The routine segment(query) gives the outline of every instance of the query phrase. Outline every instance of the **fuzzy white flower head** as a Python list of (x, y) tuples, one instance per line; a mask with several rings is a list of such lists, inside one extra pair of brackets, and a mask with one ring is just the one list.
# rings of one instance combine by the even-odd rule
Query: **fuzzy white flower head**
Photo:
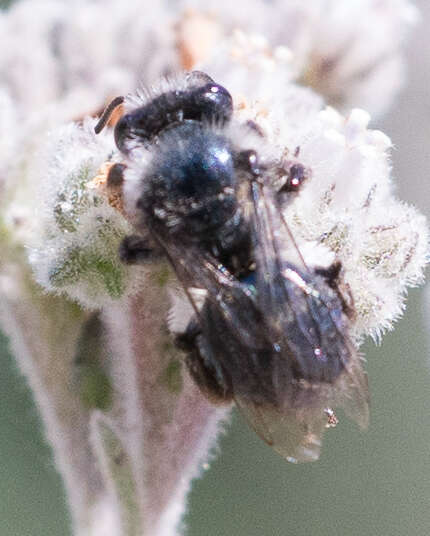
[(281, 1), (275, 2), (274, 8), (280, 10), (280, 17), (285, 21), (285, 25), (274, 40), (282, 42), (288, 35), (286, 44), (291, 47), (295, 55), (295, 67), (299, 80), (313, 87), (331, 103), (346, 110), (358, 106), (371, 111), (374, 115), (383, 113), (390, 104), (404, 82), (404, 64), (400, 49), (409, 33), (419, 18), (417, 8), (408, 0), (356, 0), (340, 3), (335, 0), (315, 0), (306, 4), (296, 1), (286, 3)]
[(367, 129), (368, 115), (360, 110), (355, 110), (346, 118), (339, 116), (329, 108), (315, 116), (303, 138), (295, 140), (300, 149), (300, 161), (312, 171), (312, 177), (304, 187), (302, 193), (286, 213), (286, 217), (298, 242), (315, 241), (328, 247), (343, 265), (345, 282), (350, 288), (356, 313), (355, 335), (369, 334), (376, 338), (401, 315), (406, 287), (423, 281), (423, 271), (428, 255), (428, 230), (425, 218), (412, 207), (408, 206), (395, 198), (391, 183), (389, 157), (390, 140), (380, 132)]
[[(359, 106), (367, 109), (376, 115), (385, 111), (404, 82), (404, 66), (400, 49), (411, 29), (418, 20), (418, 11), (409, 0), (354, 0), (342, 3), (330, 0), (289, 1), (275, 0), (268, 5), (258, 1), (236, 3), (233, 11), (226, 7), (227, 2), (208, 3), (197, 0), (183, 0), (184, 15), (179, 30), (180, 40), (194, 62), (187, 65), (200, 67), (214, 53), (214, 57), (218, 56), (217, 46), (225, 37), (229, 38), (234, 30), (244, 30), (252, 36), (258, 34), (269, 37), (270, 43), (277, 47), (282, 47), (288, 78), (312, 87), (324, 96), (328, 102), (345, 110)], [(195, 40), (199, 38), (199, 32), (194, 31), (197, 21), (208, 29), (205, 35), (200, 37), (201, 48), (196, 47)], [(187, 10), (191, 5), (194, 11)]]
[(167, 4), (163, 1), (151, 4), (150, 9), (146, 9), (140, 0), (133, 0), (125, 4), (116, 0), (88, 2), (84, 0), (74, 0), (67, 2), (23, 0), (0, 14), (0, 31), (3, 43), (8, 43), (0, 53), (0, 79), (10, 90), (23, 112), (27, 113), (54, 100), (70, 101), (79, 98), (81, 102), (81, 114), (91, 113), (103, 105), (104, 100), (135, 87), (140, 79), (158, 77), (164, 69), (168, 70), (175, 65), (172, 38), (169, 25)]
[[(366, 334), (377, 338), (401, 314), (406, 287), (420, 283), (428, 251), (428, 232), (425, 220), (416, 210), (398, 201), (393, 193), (389, 155), (390, 141), (382, 132), (368, 130), (369, 115), (356, 109), (345, 117), (325, 106), (322, 98), (293, 82), (309, 83), (329, 100), (345, 107), (365, 103), (374, 111), (381, 111), (401, 80), (399, 47), (416, 15), (408, 0), (297, 1), (223, 0), (142, 1), (22, 0), (0, 16), (0, 33), (5, 44), (0, 52), (0, 242), (3, 254), (0, 260), (0, 317), (39, 401), (69, 494), (77, 534), (121, 533), (176, 534), (189, 485), (209, 451), (227, 409), (215, 407), (200, 392), (172, 341), (172, 334), (183, 333), (195, 312), (164, 259), (152, 262), (136, 268), (121, 262), (118, 252), (122, 238), (135, 232), (133, 223), (140, 220), (136, 203), (153, 160), (161, 153), (160, 144), (133, 139), (136, 146), (129, 154), (119, 154), (110, 128), (95, 136), (94, 121), (83, 117), (97, 114), (108, 98), (131, 91), (141, 79), (147, 85), (167, 74), (172, 79), (153, 91), (126, 99), (126, 111), (168, 90), (181, 88), (182, 80), (171, 73), (200, 66), (233, 95), (235, 109), (230, 126), (202, 125), (227, 137), (238, 149), (254, 148), (262, 159), (276, 164), (281, 188), (284, 180), (303, 182), (298, 194), (286, 202), (283, 213), (294, 241), (283, 226), (285, 253), (290, 260), (298, 251), (309, 268), (343, 266), (338, 284), (347, 308), (355, 311), (351, 334), (357, 346)], [(109, 171), (115, 163), (125, 164), (124, 183), (109, 184)], [(109, 404), (83, 404), (81, 386), (89, 397), (108, 393)], [(188, 289), (198, 309), (206, 301), (205, 289)], [(94, 317), (103, 329), (95, 337), (89, 328)], [(27, 254), (36, 280), (47, 291), (43, 294), (30, 277)], [(74, 303), (100, 312), (92, 316)]]
[[(264, 35), (278, 48), (285, 60), (285, 76), (312, 86), (330, 102), (347, 109), (353, 106), (364, 107), (374, 113), (383, 113), (403, 82), (403, 65), (400, 49), (410, 29), (417, 20), (417, 11), (409, 0), (354, 0), (341, 4), (335, 1), (317, 0), (283, 2), (278, 0), (268, 4), (259, 0), (240, 0), (232, 4), (226, 1), (181, 0), (172, 5), (165, 0), (147, 5), (138, 0), (125, 3), (115, 0), (87, 2), (83, 0), (67, 2), (22, 0), (5, 12), (0, 13), (0, 32), (6, 45), (0, 53), (0, 79), (13, 96), (22, 112), (26, 114), (55, 100), (61, 100), (69, 109), (69, 119), (95, 111), (110, 97), (130, 91), (141, 81), (147, 83), (166, 73), (198, 67), (210, 57), (218, 54), (218, 46), (236, 30), (248, 31), (251, 36)], [(35, 5), (38, 13), (34, 18)]]
[(51, 132), (48, 141), (38, 157), (33, 178), (37, 188), (34, 194), (37, 200), (35, 220), (38, 224), (30, 241), (30, 259), (38, 282), (51, 292), (63, 292), (90, 308), (99, 307), (111, 300), (116, 300), (130, 293), (135, 282), (133, 269), (122, 264), (118, 257), (118, 249), (122, 238), (132, 230), (119, 209), (113, 207), (118, 203), (113, 192), (109, 193), (104, 186), (112, 157), (116, 153), (111, 136), (103, 134), (97, 137), (94, 132), (95, 121), (90, 120), (81, 125), (72, 123)]

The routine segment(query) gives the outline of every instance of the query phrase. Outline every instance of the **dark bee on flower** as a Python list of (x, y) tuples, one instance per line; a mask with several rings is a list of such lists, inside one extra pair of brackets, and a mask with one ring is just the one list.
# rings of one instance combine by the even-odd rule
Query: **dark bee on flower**
[[(194, 314), (184, 332), (177, 334), (176, 343), (185, 353), (188, 370), (204, 394), (215, 402), (235, 401), (244, 416), (259, 435), (279, 453), (290, 461), (308, 461), (318, 458), (323, 430), (337, 421), (332, 407), (342, 406), (347, 414), (365, 426), (368, 418), (367, 382), (356, 350), (349, 337), (351, 310), (341, 290), (341, 266), (337, 262), (328, 267), (307, 266), (282, 214), (311, 173), (296, 159), (271, 157), (260, 128), (248, 122), (242, 125), (233, 116), (233, 101), (228, 91), (202, 72), (191, 72), (174, 86), (138, 102), (118, 122), (114, 131), (117, 147), (124, 155), (128, 173), (124, 188), (126, 200), (134, 217), (137, 234), (124, 240), (119, 254), (125, 263), (146, 262), (163, 257), (170, 263), (194, 309)], [(106, 111), (95, 130), (101, 130), (114, 106), (122, 101), (117, 99)], [(194, 289), (204, 289), (204, 300), (197, 302)]]

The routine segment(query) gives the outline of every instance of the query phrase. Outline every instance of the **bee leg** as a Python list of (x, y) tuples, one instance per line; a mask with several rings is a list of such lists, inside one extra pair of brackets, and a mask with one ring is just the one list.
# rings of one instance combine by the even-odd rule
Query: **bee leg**
[(142, 264), (162, 258), (162, 253), (156, 248), (151, 246), (147, 239), (139, 235), (130, 235), (125, 237), (121, 243), (119, 249), (120, 260), (126, 264)]
[(345, 284), (340, 276), (342, 267), (341, 261), (336, 261), (326, 268), (316, 268), (315, 273), (323, 277), (326, 281), (329, 287), (335, 290), (342, 304), (343, 312), (352, 320), (355, 318), (354, 301), (349, 285)]
[(189, 324), (186, 331), (182, 334), (177, 335), (175, 342), (177, 347), (186, 352), (185, 362), (187, 366), (189, 373), (201, 391), (212, 403), (217, 404), (229, 403), (232, 399), (233, 395), (231, 387), (221, 368), (217, 363), (208, 345), (201, 332), (200, 326), (196, 320), (192, 320)]
[(195, 347), (191, 352), (187, 353), (186, 362), (189, 372), (191, 376), (205, 396), (212, 402), (216, 404), (228, 403), (232, 400), (233, 396), (231, 387), (221, 368), (214, 358), (211, 351), (202, 335), (197, 335), (195, 343)]

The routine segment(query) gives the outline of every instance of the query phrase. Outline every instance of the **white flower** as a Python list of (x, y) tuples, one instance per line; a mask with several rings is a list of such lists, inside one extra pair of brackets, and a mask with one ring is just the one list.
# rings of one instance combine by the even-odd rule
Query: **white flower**
[(174, 65), (170, 27), (167, 23), (168, 9), (165, 0), (148, 5), (148, 10), (139, 0), (132, 0), (124, 4), (116, 0), (99, 1), (72, 0), (68, 2), (59, 2), (52, 0), (29, 1), (23, 0), (0, 14), (0, 32), (3, 42), (9, 44), (0, 51), (0, 79), (13, 95), (23, 115), (27, 115), (55, 100), (65, 101), (63, 106), (67, 107), (67, 103), (80, 101), (79, 115), (94, 113), (103, 103), (105, 99), (128, 91), (135, 87), (142, 78), (154, 79)]
[(297, 73), (302, 82), (313, 87), (327, 98), (329, 102), (346, 110), (355, 107), (362, 107), (376, 115), (382, 113), (387, 109), (404, 82), (404, 66), (401, 49), (406, 37), (418, 20), (418, 12), (414, 5), (407, 0), (356, 0), (340, 3), (335, 0), (319, 0), (303, 3), (297, 1), (285, 2), (278, 0), (274, 5), (275, 9), (280, 11), (280, 18), (287, 22), (273, 42), (284, 42), (294, 51)]
[(138, 0), (131, 0), (125, 4), (116, 0), (107, 0), (57, 2), (53, 0), (23, 0), (0, 14), (0, 32), (3, 42), (8, 43), (0, 52), (0, 79), (19, 106), (22, 119), (39, 108), (55, 100), (62, 100), (64, 109), (69, 107), (69, 119), (94, 112), (109, 98), (133, 90), (142, 80), (146, 85), (164, 74), (196, 67), (217, 52), (218, 47), (237, 30), (247, 31), (256, 42), (268, 40), (285, 58), (285, 75), (313, 87), (330, 102), (346, 109), (359, 106), (380, 114), (388, 107), (404, 80), (401, 48), (410, 29), (417, 20), (417, 11), (409, 0), (354, 0), (340, 4), (335, 0), (282, 1), (240, 0), (233, 3), (225, 1), (179, 0), (173, 4), (163, 0), (146, 4)]
[[(269, 41), (271, 45), (278, 48), (285, 59), (285, 69), (290, 79), (312, 87), (330, 103), (345, 110), (355, 107), (365, 108), (375, 115), (381, 114), (387, 109), (404, 82), (404, 68), (401, 48), (408, 34), (419, 18), (417, 8), (408, 0), (353, 0), (341, 3), (335, 0), (288, 0), (274, 0), (266, 4), (256, 0), (235, 2), (234, 9), (227, 8), (228, 2), (203, 2), (199, 0), (184, 0), (179, 4), (185, 9), (179, 34), (185, 47), (192, 39), (189, 34), (201, 39), (203, 49), (209, 52), (204, 58), (196, 44), (187, 46), (197, 65), (211, 57), (209, 43), (210, 39), (215, 58), (218, 54), (216, 47), (225, 37), (229, 38), (234, 30), (244, 30), (255, 43)], [(207, 32), (201, 38), (192, 21), (198, 20), (200, 25), (206, 25)], [(237, 50), (237, 43), (232, 45), (233, 55)], [(187, 10), (191, 5), (194, 11)], [(219, 25), (215, 31), (216, 20)]]
[(380, 132), (367, 129), (368, 116), (362, 110), (355, 110), (346, 118), (338, 117), (339, 124), (333, 126), (334, 110), (324, 110), (314, 117), (304, 138), (294, 140), (300, 148), (300, 161), (312, 170), (312, 176), (293, 206), (287, 210), (286, 215), (297, 241), (315, 241), (328, 247), (342, 263), (346, 285), (350, 288), (357, 316), (355, 330), (357, 336), (369, 334), (376, 338), (400, 316), (403, 307), (406, 288), (421, 283), (423, 279), (423, 270), (427, 261), (429, 236), (426, 218), (413, 208), (396, 199), (393, 190), (389, 157), (390, 139)]
[[(141, 80), (147, 86), (171, 74), (199, 65), (232, 93), (235, 105), (233, 124), (224, 131), (241, 149), (251, 144), (262, 157), (282, 166), (302, 165), (308, 176), (299, 195), (285, 207), (285, 218), (300, 251), (309, 267), (341, 261), (345, 294), (356, 313), (352, 332), (357, 346), (367, 334), (377, 338), (402, 312), (406, 287), (420, 283), (428, 252), (428, 231), (424, 216), (396, 199), (391, 182), (390, 141), (383, 133), (368, 129), (369, 115), (356, 107), (365, 103), (377, 113), (390, 101), (401, 80), (399, 47), (416, 15), (408, 0), (356, 0), (342, 3), (328, 0), (278, 1), (241, 0), (237, 2), (189, 0), (151, 2), (22, 0), (0, 16), (1, 49), (0, 54), (0, 320), (35, 393), (67, 490), (76, 534), (99, 534), (110, 529), (121, 534), (177, 535), (188, 487), (210, 449), (226, 410), (214, 407), (203, 397), (183, 366), (169, 333), (185, 327), (193, 310), (185, 306), (175, 276), (163, 260), (148, 267), (129, 267), (118, 261), (119, 241), (133, 231), (134, 189), (158, 146), (133, 151), (125, 175), (125, 190), (110, 188), (106, 182), (109, 167), (124, 158), (115, 147), (110, 127), (96, 137), (93, 130), (95, 121), (83, 117), (98, 114), (107, 99), (134, 90)], [(108, 404), (97, 405), (98, 396), (82, 399), (82, 387), (94, 387), (95, 376), (108, 391)], [(294, 82), (313, 85), (331, 102), (356, 109), (344, 116), (324, 104), (323, 98)], [(243, 136), (242, 124), (250, 121), (260, 135)], [(101, 330), (90, 331), (93, 316), (84, 309), (95, 310)]]
[(14, 157), (17, 151), (17, 125), (18, 119), (16, 110), (12, 99), (8, 91), (4, 89), (0, 89), (0, 135), (1, 139), (0, 148), (0, 191), (1, 193), (2, 183), (4, 183), (6, 178), (7, 168), (6, 163), (10, 162)]
[(33, 240), (29, 240), (27, 245), (31, 247), (30, 261), (35, 271), (37, 281), (51, 292), (67, 292), (71, 298), (79, 301), (87, 307), (96, 308), (108, 298), (117, 299), (130, 292), (129, 286), (133, 278), (128, 268), (118, 259), (118, 249), (122, 238), (131, 232), (131, 228), (118, 210), (109, 204), (109, 194), (103, 192), (103, 165), (108, 165), (115, 151), (112, 138), (102, 134), (96, 138), (93, 119), (80, 126), (72, 123), (51, 132), (46, 146), (34, 163), (31, 183), (35, 185), (34, 199), (39, 199), (36, 212)]

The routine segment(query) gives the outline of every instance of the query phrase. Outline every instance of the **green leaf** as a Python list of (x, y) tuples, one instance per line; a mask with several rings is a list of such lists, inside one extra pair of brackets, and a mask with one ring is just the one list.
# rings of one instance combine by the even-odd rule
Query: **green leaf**
[(92, 285), (96, 286), (102, 284), (105, 290), (110, 297), (114, 299), (120, 298), (125, 290), (124, 273), (124, 269), (117, 259), (112, 259), (82, 248), (77, 247), (69, 250), (63, 262), (54, 267), (51, 271), (49, 277), (50, 283), (55, 287), (59, 288), (78, 283), (81, 279)]

